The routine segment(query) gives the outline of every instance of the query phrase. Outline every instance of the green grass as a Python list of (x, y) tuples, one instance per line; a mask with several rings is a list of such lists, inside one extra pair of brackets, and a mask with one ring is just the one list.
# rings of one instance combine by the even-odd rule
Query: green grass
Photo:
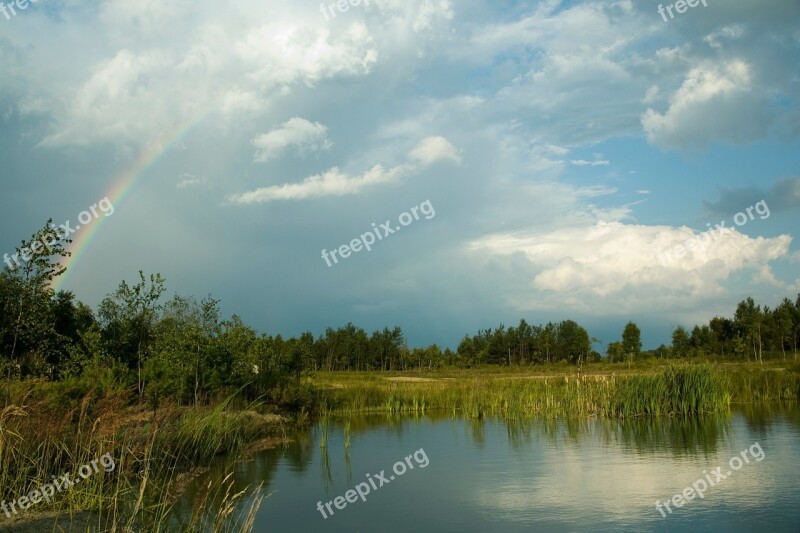
[[(348, 414), (377, 412), (394, 413), (424, 413), (431, 410), (441, 410), (474, 418), (490, 415), (508, 418), (538, 416), (547, 418), (585, 416), (627, 417), (632, 416), (681, 415), (727, 412), (732, 402), (796, 400), (800, 397), (800, 368), (779, 365), (684, 363), (679, 365), (650, 362), (633, 365), (592, 365), (581, 370), (565, 365), (551, 365), (547, 367), (511, 367), (502, 372), (496, 368), (397, 374), (361, 373), (321, 373), (314, 381), (321, 389), (319, 394), (322, 410), (329, 413)], [(387, 378), (414, 379), (418, 381), (391, 381)]]

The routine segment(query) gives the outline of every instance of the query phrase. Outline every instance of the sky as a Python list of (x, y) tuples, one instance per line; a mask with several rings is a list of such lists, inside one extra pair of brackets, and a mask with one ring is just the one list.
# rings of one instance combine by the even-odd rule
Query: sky
[(136, 282), (139, 270), (164, 275), (169, 294), (216, 297), (226, 315), (236, 314), (259, 331), (288, 336), (353, 323), (369, 331), (400, 325), (411, 347), (436, 343), (454, 348), (465, 334), (489, 327), (574, 319), (586, 327), (602, 352), (631, 319), (641, 327), (645, 349), (667, 343), (675, 326), (703, 323), (715, 315), (732, 316), (737, 302), (749, 296), (771, 307), (800, 290), (800, 1), (708, 0), (691, 7), (652, 1), (351, 0), (327, 5), (305, 0), (93, 0), (22, 0), (25, 9), (0, 8), (0, 253), (11, 253), (49, 219), (70, 226), (73, 255), (57, 285), (94, 307), (122, 281)]

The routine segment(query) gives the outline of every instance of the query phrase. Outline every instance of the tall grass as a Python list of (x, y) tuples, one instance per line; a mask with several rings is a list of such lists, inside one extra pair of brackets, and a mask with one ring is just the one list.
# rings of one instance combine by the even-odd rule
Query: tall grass
[[(44, 382), (13, 383), (12, 404), (0, 411), (0, 489), (5, 500), (17, 499), (66, 472), (74, 478), (79, 467), (107, 453), (114, 457), (115, 467), (112, 472), (99, 471), (54, 497), (50, 503), (41, 502), (16, 517), (35, 519), (45, 512), (56, 512), (53, 528), (67, 528), (77, 514), (83, 514), (81, 525), (89, 517), (95, 529), (106, 531), (155, 531), (172, 530), (170, 513), (185, 484), (187, 473), (198, 472), (197, 466), (209, 465), (220, 453), (234, 457), (250, 442), (274, 433), (277, 426), (274, 419), (258, 413), (259, 405), (252, 404), (245, 410), (229, 411), (231, 397), (211, 407), (189, 408), (171, 405), (154, 412), (134, 404), (128, 391), (100, 391), (81, 384), (70, 390)], [(232, 523), (237, 531), (248, 524), (248, 512), (254, 514), (260, 504), (260, 487), (236, 494), (224, 489), (224, 482), (216, 481), (214, 485), (220, 505), (195, 514), (202, 524)], [(251, 509), (233, 513), (249, 501)]]
[(613, 375), (581, 375), (522, 379), (507, 379), (484, 376), (452, 381), (398, 382), (368, 381), (348, 387), (337, 387), (324, 390), (322, 397), (326, 409), (339, 414), (379, 412), (396, 413), (423, 413), (427, 410), (445, 410), (475, 419), (490, 415), (505, 417), (541, 416), (548, 418), (579, 416), (601, 416), (618, 417), (656, 415), (690, 415), (727, 411), (731, 401), (729, 379), (716, 368), (708, 365), (671, 366), (658, 372), (618, 377)]
[(783, 401), (800, 399), (800, 365), (796, 364), (788, 369), (780, 368), (769, 368), (755, 367), (730, 372), (731, 389), (734, 401), (740, 402), (757, 401)]
[(660, 374), (630, 377), (620, 382), (606, 414), (613, 416), (667, 415), (669, 414), (694, 415), (705, 413), (725, 412), (729, 409), (731, 397), (727, 378), (719, 373), (715, 373), (710, 366), (669, 367)]

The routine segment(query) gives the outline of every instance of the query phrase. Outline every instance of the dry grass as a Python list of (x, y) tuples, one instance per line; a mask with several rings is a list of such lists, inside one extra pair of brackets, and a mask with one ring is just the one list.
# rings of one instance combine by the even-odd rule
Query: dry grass
[[(191, 479), (201, 473), (206, 465), (222, 454), (235, 458), (248, 444), (282, 432), (281, 427), (285, 420), (280, 417), (259, 413), (257, 405), (242, 411), (229, 410), (228, 399), (214, 406), (195, 408), (165, 405), (154, 411), (133, 403), (128, 393), (90, 391), (81, 397), (56, 385), (39, 381), (12, 384), (12, 403), (0, 412), (0, 489), (6, 501), (19, 498), (51, 480), (52, 476), (76, 472), (79, 467), (109, 452), (117, 466), (110, 472), (100, 471), (54, 497), (50, 503), (42, 502), (15, 516), (14, 528), (46, 529), (75, 527), (85, 532), (87, 520), (92, 531), (165, 531), (173, 504)], [(215, 491), (214, 506), (195, 511), (193, 518), (231, 531), (242, 531), (251, 521), (263, 499), (260, 486), (234, 494), (218, 479), (209, 490)], [(200, 523), (189, 522), (186, 531), (197, 530)]]

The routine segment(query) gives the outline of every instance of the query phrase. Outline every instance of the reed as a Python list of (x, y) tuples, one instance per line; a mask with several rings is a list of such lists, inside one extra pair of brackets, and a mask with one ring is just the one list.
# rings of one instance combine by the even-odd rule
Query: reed
[(323, 416), (320, 420), (319, 424), (320, 438), (320, 448), (326, 448), (327, 446), (328, 439), (329, 433), (329, 420), (328, 416)]
[(800, 366), (796, 364), (789, 368), (752, 366), (754, 368), (738, 369), (729, 373), (729, 377), (731, 384), (732, 398), (734, 402), (773, 401), (796, 401), (800, 398)]
[(674, 414), (687, 416), (708, 413), (724, 412), (729, 409), (731, 397), (727, 378), (706, 365), (698, 366), (670, 367), (661, 373), (653, 375), (635, 376), (623, 380), (618, 386), (613, 399), (608, 408), (608, 415), (615, 416), (668, 415)]
[(321, 396), (331, 412), (343, 415), (376, 412), (421, 414), (428, 410), (441, 410), (474, 418), (490, 415), (507, 418), (537, 416), (547, 418), (586, 416), (626, 417), (637, 416), (680, 415), (685, 416), (728, 411), (732, 399), (730, 378), (716, 367), (703, 364), (697, 365), (671, 366), (639, 374), (615, 375), (591, 375), (581, 374), (543, 377), (535, 376), (525, 379), (482, 375), (459, 380), (391, 381), (367, 379), (362, 383), (354, 380), (347, 385), (322, 389)]
[[(192, 515), (188, 523), (181, 524), (181, 529), (185, 531), (211, 531), (223, 533), (231, 532), (252, 531), (256, 514), (262, 503), (269, 495), (262, 494), (263, 482), (251, 490), (249, 487), (234, 493), (233, 473), (228, 473), (221, 483), (214, 483), (214, 479), (209, 479), (197, 496), (194, 503)], [(241, 505), (249, 499), (249, 504)]]
[[(86, 396), (64, 394), (63, 385), (56, 387), (44, 382), (14, 383), (10, 405), (0, 411), (0, 484), (5, 500), (17, 499), (66, 472), (75, 477), (78, 468), (107, 453), (114, 457), (115, 467), (110, 473), (102, 469), (54, 497), (50, 503), (42, 502), (24, 512), (18, 518), (35, 520), (45, 512), (56, 512), (56, 529), (85, 529), (93, 522), (92, 529), (107, 531), (153, 531), (174, 530), (171, 513), (173, 504), (182, 492), (187, 473), (208, 464), (222, 453), (235, 458), (247, 443), (275, 432), (276, 421), (257, 412), (259, 405), (251, 404), (247, 410), (229, 411), (230, 397), (211, 407), (186, 408), (166, 405), (155, 413), (132, 403), (128, 392), (81, 390)], [(244, 494), (219, 489), (219, 516), (203, 515), (203, 523), (229, 524), (219, 530), (240, 530), (253, 520), (246, 513), (256, 511), (261, 502), (259, 487)], [(239, 513), (246, 500), (252, 504)], [(62, 401), (53, 401), (56, 394)]]

